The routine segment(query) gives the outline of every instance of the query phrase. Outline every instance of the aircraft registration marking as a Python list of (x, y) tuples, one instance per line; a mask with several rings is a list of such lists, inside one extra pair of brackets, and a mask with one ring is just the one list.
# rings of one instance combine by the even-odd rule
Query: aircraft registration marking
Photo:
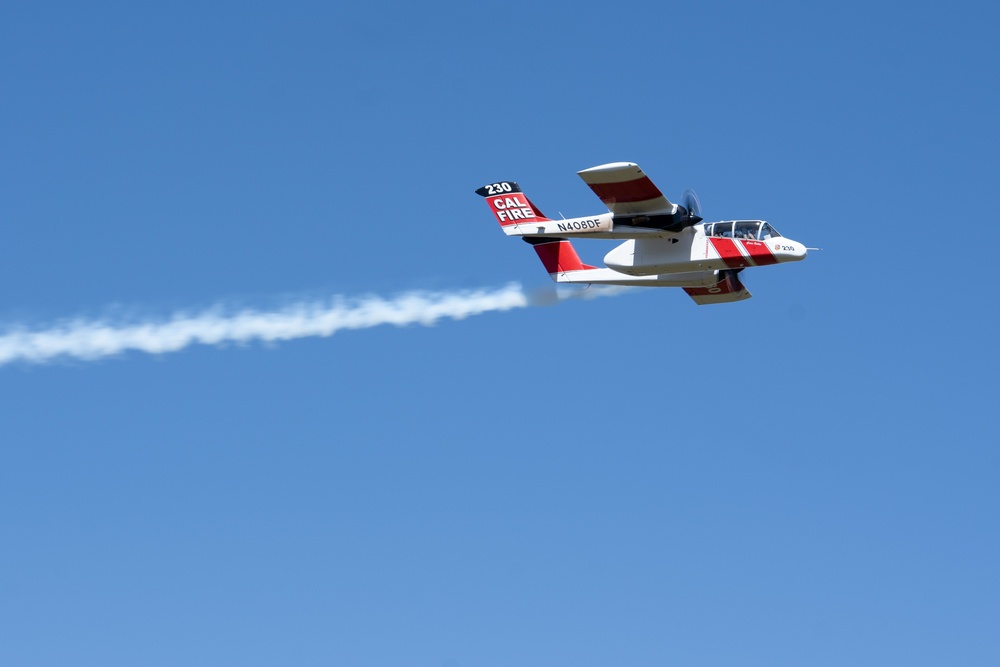
[(557, 223), (558, 230), (566, 232), (570, 231), (595, 230), (601, 229), (606, 227), (598, 217), (593, 219), (578, 220), (562, 223)]

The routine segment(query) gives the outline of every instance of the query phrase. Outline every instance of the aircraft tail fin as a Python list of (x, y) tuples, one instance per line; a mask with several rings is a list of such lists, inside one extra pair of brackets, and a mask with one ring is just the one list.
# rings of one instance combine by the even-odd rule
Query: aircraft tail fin
[(488, 184), (476, 190), (476, 193), (484, 197), (497, 220), (507, 235), (521, 235), (518, 228), (520, 224), (550, 221), (527, 197), (521, 190), (516, 182), (501, 181), (492, 184)]
[(524, 241), (533, 246), (539, 258), (552, 279), (558, 282), (560, 275), (570, 272), (594, 269), (595, 267), (583, 263), (568, 239), (549, 237), (524, 237)]

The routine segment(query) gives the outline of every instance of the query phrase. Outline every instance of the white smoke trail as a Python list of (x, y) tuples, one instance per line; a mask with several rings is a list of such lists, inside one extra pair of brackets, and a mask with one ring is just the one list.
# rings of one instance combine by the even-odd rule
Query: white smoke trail
[(337, 296), (324, 301), (301, 302), (275, 311), (244, 310), (228, 314), (220, 306), (195, 315), (177, 314), (166, 320), (116, 324), (105, 320), (74, 320), (44, 329), (10, 328), (0, 336), (0, 366), (16, 362), (43, 363), (60, 358), (92, 360), (132, 351), (160, 354), (177, 351), (194, 344), (216, 345), (225, 343), (274, 342), (314, 336), (328, 337), (341, 330), (368, 328), (386, 324), (401, 326), (413, 324), (429, 326), (444, 318), (456, 320), (479, 314), (548, 304), (571, 298), (586, 298), (617, 293), (617, 290), (592, 290), (561, 294), (549, 299), (528, 295), (518, 283), (500, 289), (452, 292), (412, 292), (390, 299), (371, 297), (352, 300)]

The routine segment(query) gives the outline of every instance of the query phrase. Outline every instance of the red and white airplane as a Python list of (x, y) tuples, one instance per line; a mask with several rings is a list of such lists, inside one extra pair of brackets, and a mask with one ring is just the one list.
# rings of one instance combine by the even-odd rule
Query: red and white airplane
[[(507, 236), (520, 236), (533, 247), (552, 278), (559, 283), (681, 287), (699, 304), (725, 303), (751, 298), (737, 274), (745, 268), (803, 260), (808, 250), (803, 244), (781, 236), (771, 225), (758, 219), (703, 223), (697, 198), (689, 189), (682, 198), (683, 205), (670, 203), (636, 164), (618, 161), (577, 172), (607, 206), (610, 212), (588, 217), (554, 220), (545, 217), (513, 181), (500, 181), (483, 186), (475, 192), (484, 197)], [(597, 268), (583, 263), (570, 243), (570, 238), (625, 239), (604, 257), (605, 268)]]

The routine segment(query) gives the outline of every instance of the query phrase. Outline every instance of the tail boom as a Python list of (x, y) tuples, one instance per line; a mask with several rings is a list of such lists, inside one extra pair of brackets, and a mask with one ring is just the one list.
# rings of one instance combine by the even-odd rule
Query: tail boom
[(593, 234), (606, 235), (613, 231), (613, 214), (609, 213), (593, 216), (569, 219), (553, 220), (546, 217), (540, 210), (523, 192), (516, 182), (500, 181), (479, 188), (476, 193), (484, 197), (504, 232), (510, 236), (528, 236), (549, 237), (584, 236)]

